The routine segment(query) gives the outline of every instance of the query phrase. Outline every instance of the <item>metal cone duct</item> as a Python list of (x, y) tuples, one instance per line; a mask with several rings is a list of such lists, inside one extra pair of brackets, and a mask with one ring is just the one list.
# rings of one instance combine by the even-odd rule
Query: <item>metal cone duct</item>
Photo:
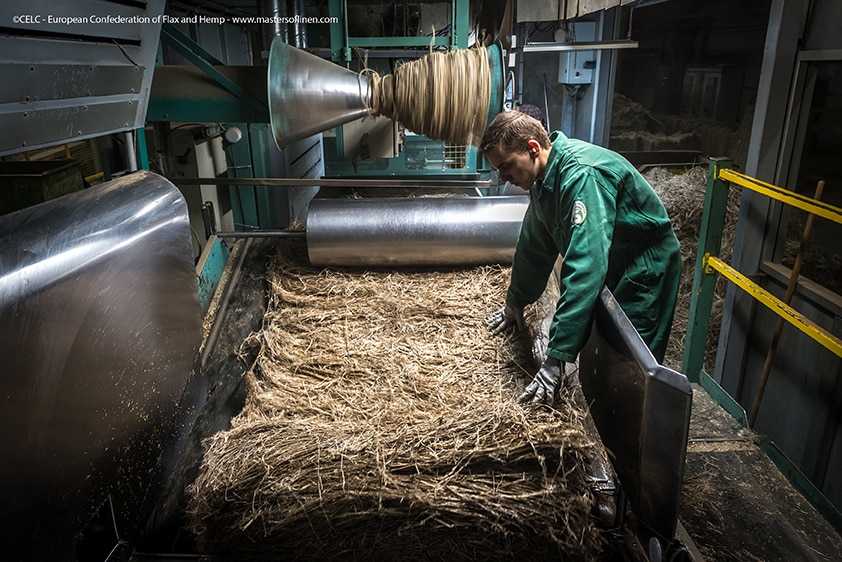
[(268, 96), (271, 128), (276, 145), (280, 150), (294, 142), (366, 116), (368, 111), (363, 100), (368, 86), (367, 79), (352, 71), (312, 54), (284, 43), (279, 36), (272, 41), (268, 65)]

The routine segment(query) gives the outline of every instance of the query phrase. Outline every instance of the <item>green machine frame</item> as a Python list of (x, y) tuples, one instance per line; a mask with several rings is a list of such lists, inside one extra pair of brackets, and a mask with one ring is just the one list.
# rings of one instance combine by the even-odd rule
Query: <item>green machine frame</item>
[(347, 0), (328, 0), (329, 14), (335, 23), (330, 24), (330, 38), (331, 59), (338, 63), (347, 63), (351, 61), (351, 49), (355, 47), (363, 48), (384, 47), (397, 48), (408, 47), (447, 46), (453, 49), (463, 49), (468, 47), (469, 23), (469, 0), (452, 0), (451, 7), (451, 21), (453, 22), (450, 36), (435, 37), (431, 38), (413, 36), (372, 38), (368, 37), (352, 37), (348, 36), (347, 17)]

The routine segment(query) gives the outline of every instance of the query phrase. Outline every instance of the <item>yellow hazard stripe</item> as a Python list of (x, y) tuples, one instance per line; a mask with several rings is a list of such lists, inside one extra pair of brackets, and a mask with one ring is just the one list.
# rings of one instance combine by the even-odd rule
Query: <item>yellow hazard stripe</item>
[(706, 253), (703, 259), (703, 265), (705, 273), (710, 274), (715, 270), (766, 306), (771, 310), (842, 359), (842, 340), (818, 326), (809, 319), (746, 277), (726, 263), (718, 258)]
[(728, 168), (718, 168), (718, 179), (730, 182), (752, 190), (777, 200), (830, 220), (837, 223), (842, 224), (842, 209), (779, 187), (745, 175)]

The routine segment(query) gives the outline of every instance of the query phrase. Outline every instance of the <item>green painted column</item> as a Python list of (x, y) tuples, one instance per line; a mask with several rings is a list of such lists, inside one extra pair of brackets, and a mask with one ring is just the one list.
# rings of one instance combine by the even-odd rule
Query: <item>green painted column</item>
[(328, 5), (328, 12), (330, 17), (336, 18), (334, 23), (329, 23), (330, 39), (331, 61), (338, 63), (348, 63), (351, 59), (350, 50), (347, 44), (347, 15), (346, 4), (344, 0), (329, 0)]
[[(249, 124), (249, 142), (251, 149), (252, 169), (253, 177), (271, 177), (270, 161), (268, 157), (270, 148), (268, 140), (268, 124), (253, 124)], [(275, 186), (254, 186), (257, 205), (257, 218), (260, 229), (266, 229), (277, 228), (281, 226), (275, 212), (276, 206), (275, 198), (281, 196), (281, 191)]]
[(452, 22), (453, 20), (451, 46), (458, 49), (464, 49), (468, 47), (468, 42), (470, 29), (469, 18), (469, 8), (470, 4), (468, 0), (453, 0), (452, 11), (453, 11)]
[(138, 169), (149, 170), (149, 164), (148, 151), (145, 132), (145, 127), (140, 127), (136, 129), (137, 136), (136, 147)]
[[(258, 202), (254, 186), (229, 186), (235, 230), (252, 230), (260, 227), (258, 212)], [(226, 127), (237, 126), (244, 134), (240, 141), (227, 147), (226, 154), (228, 165), (228, 177), (237, 178), (250, 178), (254, 177), (252, 166), (251, 145), (251, 131), (247, 123), (227, 123)]]
[(717, 275), (706, 273), (703, 261), (705, 254), (719, 257), (728, 199), (729, 184), (717, 178), (717, 170), (732, 167), (733, 161), (726, 159), (711, 159), (709, 167), (701, 228), (693, 284), (682, 366), (682, 370), (691, 382), (699, 382), (703, 366), (713, 300)]

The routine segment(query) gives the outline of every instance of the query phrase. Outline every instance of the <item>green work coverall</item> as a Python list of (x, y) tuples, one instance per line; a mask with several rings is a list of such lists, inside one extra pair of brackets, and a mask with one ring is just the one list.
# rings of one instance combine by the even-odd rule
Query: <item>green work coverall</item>
[(663, 361), (671, 327), (679, 284), (681, 263), (680, 248), (664, 206), (652, 188), (628, 161), (612, 151), (554, 132), (549, 136), (552, 143), (543, 179), (535, 182), (530, 190), (530, 202), (516, 247), (506, 302), (511, 306), (522, 307), (540, 298), (559, 253), (562, 257), (560, 296), (549, 333), (548, 355), (564, 362), (573, 362), (589, 336), (594, 306), (604, 285), (609, 288), (658, 361)]

